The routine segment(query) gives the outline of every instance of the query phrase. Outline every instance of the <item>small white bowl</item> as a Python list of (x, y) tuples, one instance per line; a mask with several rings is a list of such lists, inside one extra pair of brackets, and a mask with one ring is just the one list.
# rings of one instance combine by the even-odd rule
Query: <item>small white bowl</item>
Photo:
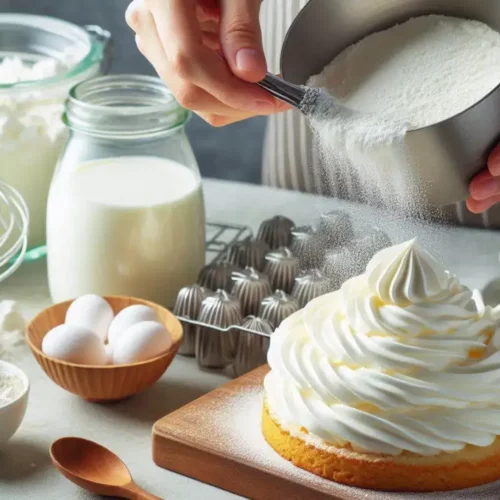
[(7, 373), (21, 381), (23, 386), (21, 393), (16, 396), (12, 401), (4, 405), (0, 405), (0, 447), (10, 439), (18, 429), (22, 422), (25, 414), (28, 402), (29, 386), (29, 381), (25, 373), (14, 365), (0, 360), (0, 372)]

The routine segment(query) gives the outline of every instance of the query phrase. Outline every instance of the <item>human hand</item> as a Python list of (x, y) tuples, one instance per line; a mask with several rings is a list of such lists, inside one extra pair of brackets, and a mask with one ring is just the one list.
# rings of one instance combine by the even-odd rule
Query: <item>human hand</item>
[(150, 62), (182, 106), (192, 110), (213, 126), (222, 126), (254, 116), (271, 114), (288, 109), (287, 105), (276, 99), (255, 84), (266, 75), (266, 63), (263, 50), (259, 19), (261, 0), (134, 0), (129, 6), (126, 13), (127, 24), (136, 32), (136, 43), (140, 51)]
[(467, 206), (470, 211), (474, 213), (481, 213), (487, 210), (496, 204), (500, 202), (500, 145), (498, 145), (490, 155), (488, 160), (487, 169), (478, 174), (471, 182), (469, 188), (470, 192), (470, 196), (467, 202)]

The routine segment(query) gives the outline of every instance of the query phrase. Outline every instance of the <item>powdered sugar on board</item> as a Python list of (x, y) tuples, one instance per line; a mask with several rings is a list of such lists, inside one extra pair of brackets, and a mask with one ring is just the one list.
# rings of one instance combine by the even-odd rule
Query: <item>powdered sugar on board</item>
[(194, 442), (200, 442), (200, 436), (207, 436), (206, 445), (208, 451), (217, 455), (229, 456), (231, 460), (246, 464), (251, 462), (256, 469), (264, 470), (274, 475), (290, 477), (293, 481), (315, 489), (319, 487), (342, 500), (468, 500), (498, 500), (500, 496), (500, 483), (456, 492), (421, 494), (395, 493), (368, 491), (341, 485), (316, 476), (295, 466), (278, 455), (266, 442), (261, 432), (262, 390), (260, 385), (249, 386), (238, 393), (219, 391), (213, 393), (216, 397), (203, 399), (203, 405), (191, 404), (180, 410), (187, 420), (195, 421), (196, 425), (169, 429), (169, 436), (181, 438), (184, 443), (192, 438)]
[[(261, 386), (253, 386), (245, 389), (238, 393), (220, 393), (225, 396), (205, 400), (203, 406), (189, 405), (181, 410), (187, 419), (195, 421), (197, 425), (186, 428), (179, 429), (179, 436), (185, 441), (192, 437), (194, 441), (199, 441), (199, 436), (209, 436), (209, 452), (229, 456), (232, 460), (242, 463), (252, 462), (255, 467), (279, 476), (291, 477), (294, 481), (313, 488), (320, 486), (338, 498), (348, 500), (469, 500), (473, 498), (479, 500), (498, 500), (500, 496), (500, 483), (457, 492), (420, 494), (394, 493), (367, 491), (341, 485), (318, 477), (293, 465), (278, 455), (265, 441), (261, 431), (262, 391)], [(175, 438), (176, 429), (170, 429), (170, 434)]]

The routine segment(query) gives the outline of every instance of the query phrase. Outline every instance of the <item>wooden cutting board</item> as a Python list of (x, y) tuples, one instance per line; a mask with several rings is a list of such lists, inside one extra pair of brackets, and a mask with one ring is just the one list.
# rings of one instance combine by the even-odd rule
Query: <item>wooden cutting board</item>
[[(253, 432), (248, 435), (248, 424), (255, 425), (257, 432), (261, 432), (258, 407), (261, 401), (261, 390), (264, 376), (270, 370), (266, 365), (223, 386), (159, 420), (153, 427), (153, 458), (156, 465), (249, 498), (274, 500), (281, 499), (342, 499), (321, 488), (314, 490), (299, 481), (300, 475), (281, 470), (274, 470), (266, 459), (260, 460), (248, 450), (248, 439), (254, 440)], [(271, 452), (273, 461), (296, 468), (277, 455), (262, 438), (262, 446), (266, 456)], [(248, 421), (248, 409), (253, 406), (255, 421)], [(238, 416), (242, 417), (241, 425), (238, 424)], [(242, 433), (247, 437), (242, 440)]]
[[(276, 454), (264, 440), (260, 432), (260, 418), (263, 378), (270, 368), (263, 366), (223, 386), (159, 420), (153, 427), (153, 459), (158, 466), (252, 499), (273, 500), (321, 500), (325, 499), (352, 500), (366, 498), (366, 492), (344, 487), (317, 477), (296, 467)], [(352, 491), (358, 491), (360, 496), (351, 494)]]
[(296, 467), (275, 453), (265, 441), (260, 430), (260, 414), (262, 406), (262, 380), (270, 368), (264, 366), (235, 380), (187, 405), (158, 421), (153, 428), (153, 457), (156, 465), (249, 498), (259, 500), (435, 500), (500, 500), (500, 483), (457, 492), (421, 494), (378, 492), (349, 487), (325, 480)]

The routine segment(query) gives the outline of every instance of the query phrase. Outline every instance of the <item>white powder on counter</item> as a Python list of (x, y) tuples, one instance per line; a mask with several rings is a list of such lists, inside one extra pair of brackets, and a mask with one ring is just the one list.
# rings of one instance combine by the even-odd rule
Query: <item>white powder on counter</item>
[(436, 15), (431, 15), (411, 19), (404, 23), (371, 35), (343, 51), (319, 74), (309, 80), (308, 85), (322, 89), (309, 116), (327, 168), (340, 170), (344, 179), (354, 179), (353, 187), (348, 180), (344, 189), (361, 191), (361, 200), (398, 210), (405, 214), (418, 215), (422, 208), (426, 208), (425, 187), (418, 183), (405, 152), (405, 138), (407, 131), (439, 122), (458, 114), (479, 101), (500, 84), (500, 34), (480, 22)]
[(16, 302), (11, 300), (0, 301), (0, 360), (10, 360), (15, 358), (20, 351), (25, 345), (24, 337), (25, 321), (20, 311)]

